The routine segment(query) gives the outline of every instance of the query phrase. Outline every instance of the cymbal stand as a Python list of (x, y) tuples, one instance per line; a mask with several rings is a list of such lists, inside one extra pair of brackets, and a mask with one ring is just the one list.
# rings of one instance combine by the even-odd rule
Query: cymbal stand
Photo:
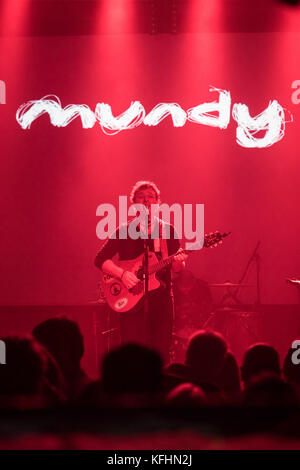
[(239, 300), (238, 295), (241, 286), (248, 273), (250, 266), (253, 261), (256, 263), (256, 287), (257, 297), (255, 303), (257, 305), (261, 305), (260, 284), (260, 266), (261, 258), (258, 249), (260, 245), (260, 241), (259, 240), (250, 258), (249, 259), (244, 271), (239, 281), (238, 282), (239, 286), (234, 289), (230, 290), (230, 287), (227, 287), (227, 293), (225, 293), (220, 303), (224, 305), (226, 299), (230, 299), (231, 298), (235, 301), (237, 305), (242, 305), (242, 302)]

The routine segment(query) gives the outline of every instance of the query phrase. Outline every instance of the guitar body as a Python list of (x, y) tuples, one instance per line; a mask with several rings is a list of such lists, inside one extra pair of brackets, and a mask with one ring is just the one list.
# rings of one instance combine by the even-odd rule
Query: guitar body
[[(125, 270), (133, 272), (141, 281), (135, 285), (132, 289), (127, 289), (120, 279), (101, 271), (101, 279), (100, 279), (102, 291), (107, 303), (114, 311), (122, 313), (133, 309), (144, 296), (143, 274), (143, 262), (144, 254), (141, 254), (140, 256), (132, 260), (120, 261), (117, 264)], [(148, 286), (149, 292), (159, 288), (161, 284), (156, 277), (155, 273), (161, 270), (166, 266), (171, 265), (173, 258), (179, 253), (175, 253), (162, 260), (158, 261), (156, 254), (153, 252), (149, 252), (149, 281)], [(209, 247), (216, 246), (221, 243), (223, 238), (229, 235), (231, 232), (222, 234), (218, 231), (204, 236), (204, 247)], [(181, 250), (181, 252), (188, 252), (188, 250)]]
[[(143, 281), (141, 281), (133, 288), (129, 290), (124, 285), (121, 280), (103, 272), (101, 272), (101, 282), (104, 295), (109, 306), (115, 311), (122, 313), (133, 309), (144, 296), (144, 290)], [(133, 272), (136, 276), (140, 278), (139, 273), (142, 269), (143, 265), (143, 253), (140, 256), (132, 260), (120, 261), (117, 264), (125, 270)], [(149, 281), (148, 286), (149, 292), (159, 288), (161, 284), (157, 279), (155, 273), (149, 275)], [(152, 265), (157, 264), (158, 260), (154, 252), (149, 252), (149, 270)]]

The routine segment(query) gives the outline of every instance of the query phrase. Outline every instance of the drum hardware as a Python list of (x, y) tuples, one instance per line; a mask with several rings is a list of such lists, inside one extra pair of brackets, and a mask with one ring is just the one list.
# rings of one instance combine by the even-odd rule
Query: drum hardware
[[(255, 303), (256, 305), (260, 305), (261, 301), (260, 296), (260, 256), (258, 252), (260, 242), (259, 240), (253, 252), (248, 261), (244, 271), (240, 279), (236, 284), (229, 281), (217, 284), (211, 284), (211, 287), (218, 287), (225, 288), (226, 291), (222, 298), (221, 303), (222, 307), (211, 314), (203, 326), (203, 329), (207, 329), (212, 322), (216, 326), (213, 328), (219, 330), (225, 337), (229, 338), (230, 334), (228, 329), (230, 325), (230, 321), (235, 318), (243, 329), (247, 332), (254, 343), (259, 341), (258, 335), (251, 329), (247, 323), (247, 316), (250, 317), (250, 311), (248, 314), (244, 312), (239, 311), (231, 306), (227, 308), (225, 302), (232, 298), (237, 306), (241, 307), (242, 303), (238, 297), (239, 289), (247, 287), (252, 287), (252, 285), (242, 283), (246, 277), (252, 262), (256, 262), (256, 283), (257, 297)], [(254, 311), (251, 315), (255, 315)]]
[(260, 266), (261, 258), (259, 252), (260, 241), (259, 240), (252, 254), (250, 257), (243, 273), (235, 288), (231, 289), (229, 287), (234, 287), (233, 284), (228, 281), (225, 284), (228, 290), (224, 295), (222, 299), (221, 304), (225, 305), (225, 300), (229, 299), (233, 299), (237, 305), (242, 305), (242, 302), (239, 300), (238, 295), (240, 288), (244, 286), (243, 282), (246, 277), (252, 262), (255, 262), (256, 266), (256, 293), (257, 297), (255, 302), (256, 306), (261, 304), (260, 288)]
[(254, 342), (259, 342), (259, 339), (255, 333), (251, 329), (246, 322), (247, 318), (251, 315), (260, 315), (260, 313), (255, 312), (251, 312), (239, 311), (239, 310), (227, 307), (223, 307), (225, 308), (218, 309), (210, 314), (210, 316), (204, 324), (202, 328), (205, 329), (210, 329), (209, 325), (212, 321), (216, 321), (216, 323), (222, 326), (224, 330), (224, 336), (229, 336), (228, 331), (229, 324), (231, 319), (237, 319), (242, 326), (249, 334), (252, 338)]
[[(103, 332), (103, 323), (99, 321), (98, 316), (98, 309), (93, 310), (92, 315), (92, 323), (94, 336), (95, 346), (95, 357), (96, 367), (99, 371), (100, 363), (99, 361), (100, 357), (100, 352), (103, 353), (99, 348), (99, 335), (104, 339), (105, 349), (105, 353), (108, 353), (111, 349), (111, 345), (112, 335), (118, 332), (120, 328), (112, 327), (111, 322), (111, 317), (112, 313), (108, 307), (105, 310), (106, 319), (105, 324), (106, 329)], [(89, 301), (89, 304), (96, 305), (103, 307), (106, 303), (105, 299), (100, 296), (98, 300)]]
[(227, 282), (216, 284), (210, 284), (211, 287), (230, 287), (253, 287), (253, 285), (249, 285), (243, 284), (242, 285), (238, 283), (232, 283), (228, 281), (225, 281)]
[(228, 342), (229, 346), (239, 363), (241, 363), (245, 350), (253, 344), (261, 341), (262, 335), (262, 317), (260, 312), (246, 311), (242, 311), (234, 308), (224, 307), (213, 312), (203, 326), (203, 329), (210, 331), (216, 331), (223, 335)]
[(200, 329), (190, 327), (186, 327), (172, 332), (172, 344), (170, 354), (170, 362), (185, 362), (185, 354), (190, 337)]

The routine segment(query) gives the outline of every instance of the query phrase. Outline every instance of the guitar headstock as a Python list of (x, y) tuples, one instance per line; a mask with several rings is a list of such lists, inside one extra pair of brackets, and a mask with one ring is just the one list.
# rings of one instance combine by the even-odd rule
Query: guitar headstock
[(192, 249), (183, 249), (182, 251), (188, 254), (193, 253), (197, 250), (199, 250), (203, 247), (215, 247), (222, 243), (223, 238), (224, 238), (231, 234), (231, 232), (224, 233), (218, 232), (220, 231), (215, 231), (205, 235), (204, 237), (204, 241), (203, 245), (199, 243), (198, 242), (198, 247), (196, 244), (196, 248)]
[(218, 232), (220, 231), (217, 231), (213, 232), (209, 233), (211, 234), (206, 234), (204, 237), (204, 242), (203, 246), (206, 247), (211, 247), (216, 246), (222, 243), (223, 238), (224, 238), (231, 234), (231, 232), (224, 233)]

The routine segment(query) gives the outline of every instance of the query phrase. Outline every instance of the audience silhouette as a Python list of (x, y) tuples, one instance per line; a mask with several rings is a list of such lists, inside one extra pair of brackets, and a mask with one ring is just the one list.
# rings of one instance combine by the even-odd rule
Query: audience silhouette
[(6, 365), (0, 367), (0, 408), (7, 408), (25, 409), (38, 408), (44, 408), (56, 405), (64, 401), (64, 396), (60, 381), (60, 371), (55, 361), (50, 355), (47, 350), (32, 337), (28, 335), (20, 336), (16, 335), (3, 338), (6, 348)]
[(245, 390), (243, 398), (243, 406), (262, 407), (272, 407), (279, 408), (294, 407), (298, 405), (298, 398), (296, 392), (291, 385), (280, 378), (278, 374), (270, 372), (262, 372), (262, 373), (252, 378)]
[(299, 402), (300, 376), (300, 367), (291, 360), (295, 350), (291, 347), (285, 358), (283, 369), (284, 380), (281, 376), (279, 353), (271, 346), (263, 343), (253, 344), (245, 353), (241, 369), (241, 378), (245, 388), (241, 391), (240, 372), (236, 360), (225, 339), (217, 332), (200, 330), (191, 337), (188, 344), (184, 363), (170, 363), (163, 371), (161, 358), (158, 352), (140, 344), (128, 343), (113, 349), (104, 356), (97, 380), (91, 381), (81, 367), (81, 362), (84, 352), (84, 340), (79, 327), (76, 322), (64, 316), (47, 319), (34, 328), (33, 335), (6, 336), (3, 340), (6, 346), (6, 365), (0, 367), (0, 386), (1, 408), (14, 409), (41, 409), (69, 404), (119, 408), (130, 407), (205, 408), (216, 405), (229, 405), (268, 407), (272, 406), (281, 407), (297, 406)]
[(207, 405), (207, 401), (206, 396), (203, 390), (199, 387), (191, 383), (183, 383), (174, 388), (166, 397), (166, 406), (173, 408), (196, 408), (203, 407)]
[(256, 343), (247, 349), (243, 359), (243, 363), (241, 369), (241, 373), (244, 384), (246, 386), (252, 378), (263, 372), (271, 372), (279, 377), (280, 375), (280, 361), (278, 352), (271, 346), (267, 344), (263, 343)]
[(61, 316), (48, 319), (36, 326), (33, 331), (33, 335), (39, 343), (43, 345), (50, 353), (56, 361), (60, 368), (66, 385), (66, 392), (69, 399), (74, 400), (78, 398), (82, 393), (87, 385), (90, 383), (90, 379), (80, 365), (84, 352), (84, 345), (83, 336), (76, 322), (64, 316)]

